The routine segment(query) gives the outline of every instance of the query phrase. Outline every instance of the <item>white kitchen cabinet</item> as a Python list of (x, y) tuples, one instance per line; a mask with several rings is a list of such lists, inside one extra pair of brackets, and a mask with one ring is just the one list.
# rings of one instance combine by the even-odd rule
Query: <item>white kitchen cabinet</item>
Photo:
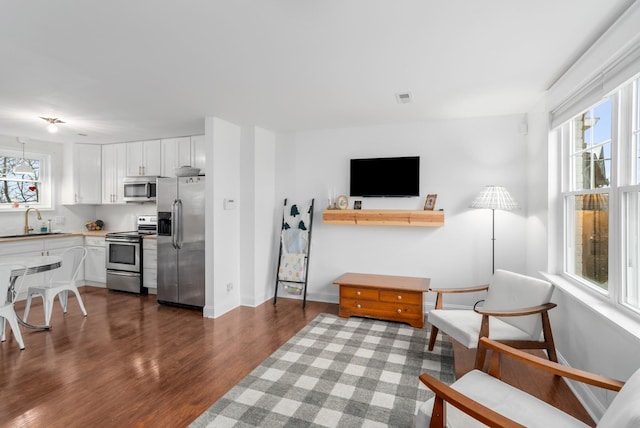
[(145, 238), (142, 245), (143, 255), (143, 286), (148, 288), (152, 294), (156, 294), (157, 286), (157, 239)]
[(101, 146), (89, 144), (73, 144), (71, 145), (65, 145), (64, 153), (65, 164), (63, 170), (63, 175), (64, 189), (62, 197), (63, 204), (101, 204)]
[(162, 139), (161, 142), (162, 166), (161, 175), (167, 177), (175, 177), (174, 169), (183, 166), (191, 166), (191, 141), (190, 137), (181, 137), (179, 138), (174, 138)]
[(157, 176), (161, 175), (161, 159), (160, 140), (149, 140), (145, 141), (127, 143), (127, 176)]
[(191, 136), (192, 163), (191, 164), (193, 167), (200, 168), (200, 174), (205, 175), (206, 162), (206, 158), (205, 141), (204, 135)]
[(105, 255), (106, 251), (105, 246), (105, 239), (102, 237), (93, 237), (87, 236), (85, 239), (85, 246), (87, 250), (87, 255), (84, 263), (85, 275), (85, 281), (89, 281), (101, 285), (106, 285), (106, 259)]
[(127, 173), (127, 146), (124, 142), (119, 144), (110, 144), (102, 146), (102, 204), (115, 204), (124, 203), (123, 196), (124, 191), (123, 186), (123, 180)]
[(204, 135), (185, 137), (161, 139), (162, 167), (161, 175), (167, 177), (175, 177), (174, 169), (183, 166), (190, 166), (202, 169), (200, 174), (204, 174), (205, 158)]

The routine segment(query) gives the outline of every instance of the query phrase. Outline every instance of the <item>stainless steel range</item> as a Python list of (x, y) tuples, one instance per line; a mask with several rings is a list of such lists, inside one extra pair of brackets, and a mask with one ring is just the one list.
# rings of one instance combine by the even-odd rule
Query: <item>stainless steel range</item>
[(142, 256), (142, 235), (155, 234), (157, 229), (157, 217), (154, 215), (145, 215), (143, 216), (138, 216), (137, 227), (136, 231), (108, 233), (105, 237), (106, 247), (107, 289), (109, 289), (140, 294), (148, 294), (148, 289), (142, 286), (143, 259)]

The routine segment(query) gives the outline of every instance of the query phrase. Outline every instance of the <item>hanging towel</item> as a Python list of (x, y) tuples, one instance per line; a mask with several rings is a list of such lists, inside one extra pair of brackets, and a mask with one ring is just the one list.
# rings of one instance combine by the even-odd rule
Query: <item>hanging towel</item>
[(278, 279), (281, 281), (285, 281), (304, 282), (305, 278), (306, 256), (305, 254), (291, 254), (285, 253), (281, 255), (280, 264), (278, 275)]

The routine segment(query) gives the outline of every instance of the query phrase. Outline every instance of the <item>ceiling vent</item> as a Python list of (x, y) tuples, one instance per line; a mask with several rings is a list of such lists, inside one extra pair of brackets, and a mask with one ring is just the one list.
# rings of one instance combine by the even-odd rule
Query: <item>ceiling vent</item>
[(412, 96), (410, 92), (406, 92), (404, 93), (397, 93), (396, 95), (396, 99), (399, 104), (403, 104), (412, 102)]

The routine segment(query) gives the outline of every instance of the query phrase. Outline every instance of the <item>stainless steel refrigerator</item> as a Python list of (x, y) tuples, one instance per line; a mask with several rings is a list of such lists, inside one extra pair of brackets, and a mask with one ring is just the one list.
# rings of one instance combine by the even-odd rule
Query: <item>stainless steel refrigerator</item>
[(172, 304), (201, 308), (205, 305), (205, 177), (196, 176), (192, 177), (157, 178), (157, 280), (157, 299), (159, 303)]

